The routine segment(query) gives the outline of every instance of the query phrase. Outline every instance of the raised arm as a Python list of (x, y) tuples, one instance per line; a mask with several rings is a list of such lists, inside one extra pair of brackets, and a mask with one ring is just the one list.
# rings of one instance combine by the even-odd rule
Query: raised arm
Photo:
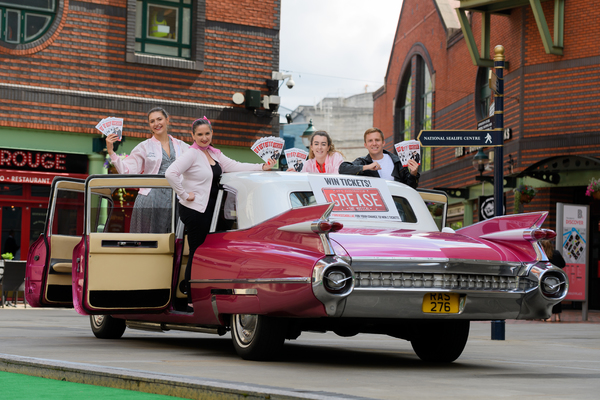
[(121, 159), (113, 150), (112, 142), (114, 143), (112, 136), (117, 137), (114, 134), (107, 137), (107, 149), (111, 162), (119, 174), (141, 174), (144, 170), (146, 155), (146, 150), (142, 143), (138, 144), (125, 159)]

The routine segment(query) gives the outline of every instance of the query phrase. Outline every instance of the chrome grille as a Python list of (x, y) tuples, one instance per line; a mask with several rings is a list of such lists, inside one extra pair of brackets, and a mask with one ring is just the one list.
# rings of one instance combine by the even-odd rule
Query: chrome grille
[(466, 274), (451, 274), (417, 273), (363, 272), (355, 272), (355, 288), (418, 288), (445, 289), (486, 290), (516, 290), (519, 286), (519, 277), (511, 276), (501, 276)]

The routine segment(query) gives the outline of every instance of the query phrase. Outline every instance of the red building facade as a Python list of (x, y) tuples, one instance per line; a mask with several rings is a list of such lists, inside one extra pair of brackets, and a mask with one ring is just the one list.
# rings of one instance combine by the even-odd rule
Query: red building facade
[[(55, 175), (82, 176), (105, 172), (103, 147), (95, 124), (107, 116), (124, 118), (124, 141), (118, 151), (128, 153), (136, 144), (150, 137), (147, 125), (147, 112), (154, 107), (164, 107), (171, 115), (170, 134), (191, 143), (190, 127), (193, 120), (205, 116), (212, 121), (215, 132), (214, 143), (231, 158), (258, 163), (250, 149), (251, 144), (261, 136), (279, 135), (278, 116), (260, 105), (262, 95), (271, 94), (266, 82), (279, 67), (279, 42), (280, 0), (251, 1), (247, 0), (59, 0), (36, 1), (3, 0), (0, 4), (0, 109), (0, 222), (3, 246), (10, 231), (14, 230), (21, 247), (20, 258), (24, 259), (32, 237), (39, 234), (32, 224), (34, 202), (37, 215), (48, 206), (44, 195)], [(259, 102), (235, 104), (232, 100), (233, 94), (251, 92)], [(53, 167), (45, 169), (51, 162), (48, 154), (54, 155)], [(80, 164), (68, 164), (76, 158)]]
[[(422, 129), (450, 130), (477, 129), (477, 123), (494, 112), (494, 97), (487, 83), (496, 45), (502, 45), (508, 65), (504, 72), (504, 127), (510, 129), (505, 132), (503, 167), (506, 214), (544, 210), (551, 212), (543, 227), (556, 229), (556, 203), (589, 205), (588, 258), (590, 305), (600, 309), (600, 201), (584, 194), (592, 178), (600, 178), (600, 110), (595, 89), (600, 70), (600, 47), (592, 45), (600, 30), (600, 10), (592, 0), (537, 0), (531, 3), (514, 0), (425, 0), (404, 0), (384, 84), (374, 95), (374, 124), (385, 132), (387, 149), (392, 151), (394, 142), (417, 137)], [(493, 184), (477, 180), (479, 173), (472, 166), (476, 148), (457, 148), (440, 147), (425, 149), (419, 187), (444, 189), (450, 196), (449, 222), (454, 228), (480, 221), (481, 195), (493, 195)], [(532, 186), (536, 191), (533, 201), (526, 203), (515, 199), (515, 190), (521, 185)], [(485, 170), (482, 175), (489, 181), (494, 172)], [(483, 148), (484, 153), (492, 158), (493, 148)]]

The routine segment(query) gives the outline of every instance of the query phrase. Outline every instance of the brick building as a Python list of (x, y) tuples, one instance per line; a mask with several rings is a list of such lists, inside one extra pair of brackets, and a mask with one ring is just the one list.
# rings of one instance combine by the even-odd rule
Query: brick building
[(43, 223), (50, 183), (55, 175), (82, 177), (105, 172), (102, 145), (94, 147), (94, 139), (101, 138), (94, 125), (108, 116), (124, 118), (124, 140), (117, 152), (129, 152), (136, 144), (150, 137), (146, 112), (156, 106), (164, 107), (171, 115), (171, 135), (190, 142), (190, 126), (193, 120), (206, 115), (213, 123), (215, 132), (214, 143), (229, 156), (240, 161), (260, 162), (250, 149), (251, 143), (261, 136), (278, 135), (279, 127), (278, 117), (270, 111), (249, 102), (234, 105), (231, 95), (251, 90), (256, 101), (260, 95), (269, 93), (266, 82), (279, 67), (280, 0), (89, 0), (0, 0), (0, 203), (3, 246), (10, 230), (14, 229), (21, 247), (20, 258), (25, 259), (29, 243), (39, 236)]
[[(503, 150), (506, 213), (546, 210), (550, 212), (544, 228), (557, 229), (557, 203), (589, 206), (585, 221), (589, 227), (587, 234), (588, 293), (591, 307), (600, 308), (600, 201), (584, 194), (592, 177), (600, 178), (600, 107), (594, 87), (600, 72), (600, 48), (592, 44), (600, 32), (600, 9), (593, 0), (536, 0), (532, 1), (508, 0), (404, 0), (383, 86), (374, 93), (374, 124), (386, 133), (386, 148), (392, 151), (394, 143), (417, 136), (422, 129), (476, 129), (478, 122), (494, 112), (494, 98), (488, 84), (489, 70), (493, 66), (494, 46), (503, 45), (508, 66), (504, 71), (504, 126), (511, 130), (506, 132)], [(479, 173), (472, 167), (473, 157), (477, 149), (439, 147), (424, 149), (420, 187), (445, 189), (450, 196), (449, 222), (456, 227), (479, 222), (480, 195), (493, 195), (493, 185), (477, 179)], [(530, 203), (515, 202), (514, 188), (522, 184), (534, 187), (538, 192)], [(483, 148), (484, 152), (492, 158), (493, 148)], [(493, 177), (493, 173), (484, 170), (483, 176)], [(571, 276), (572, 284), (582, 277)], [(562, 245), (559, 231), (558, 245)]]

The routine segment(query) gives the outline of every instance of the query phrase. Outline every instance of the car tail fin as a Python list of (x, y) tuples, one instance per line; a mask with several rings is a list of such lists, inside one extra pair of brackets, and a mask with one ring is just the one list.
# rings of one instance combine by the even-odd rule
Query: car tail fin
[(335, 232), (343, 229), (343, 225), (336, 221), (330, 221), (329, 219), (335, 203), (328, 204), (324, 204), (293, 209), (270, 220), (269, 223), (282, 223), (277, 228), (278, 231), (303, 234), (318, 234), (322, 245), (323, 252), (327, 255), (335, 255), (334, 249), (328, 235), (331, 232)]
[[(283, 231), (303, 233), (315, 233), (324, 234), (341, 230), (344, 226), (342, 224), (336, 221), (330, 221), (329, 217), (334, 207), (334, 203), (330, 203), (327, 208), (319, 218), (315, 220), (310, 218), (300, 222), (279, 227), (278, 229)], [(305, 210), (308, 211), (314, 211), (312, 210)], [(318, 214), (319, 211), (315, 210)], [(312, 206), (313, 208), (318, 206)]]
[[(557, 234), (553, 231), (548, 229), (542, 229), (541, 227), (548, 214), (546, 211), (523, 214), (518, 214), (495, 217), (489, 220), (483, 221), (461, 229), (457, 230), (456, 233), (468, 236), (477, 239), (483, 239), (504, 244), (506, 246), (510, 247), (513, 251), (529, 258), (539, 258), (540, 251), (537, 242), (541, 240), (554, 238)], [(523, 242), (529, 242), (530, 246), (523, 246)]]

